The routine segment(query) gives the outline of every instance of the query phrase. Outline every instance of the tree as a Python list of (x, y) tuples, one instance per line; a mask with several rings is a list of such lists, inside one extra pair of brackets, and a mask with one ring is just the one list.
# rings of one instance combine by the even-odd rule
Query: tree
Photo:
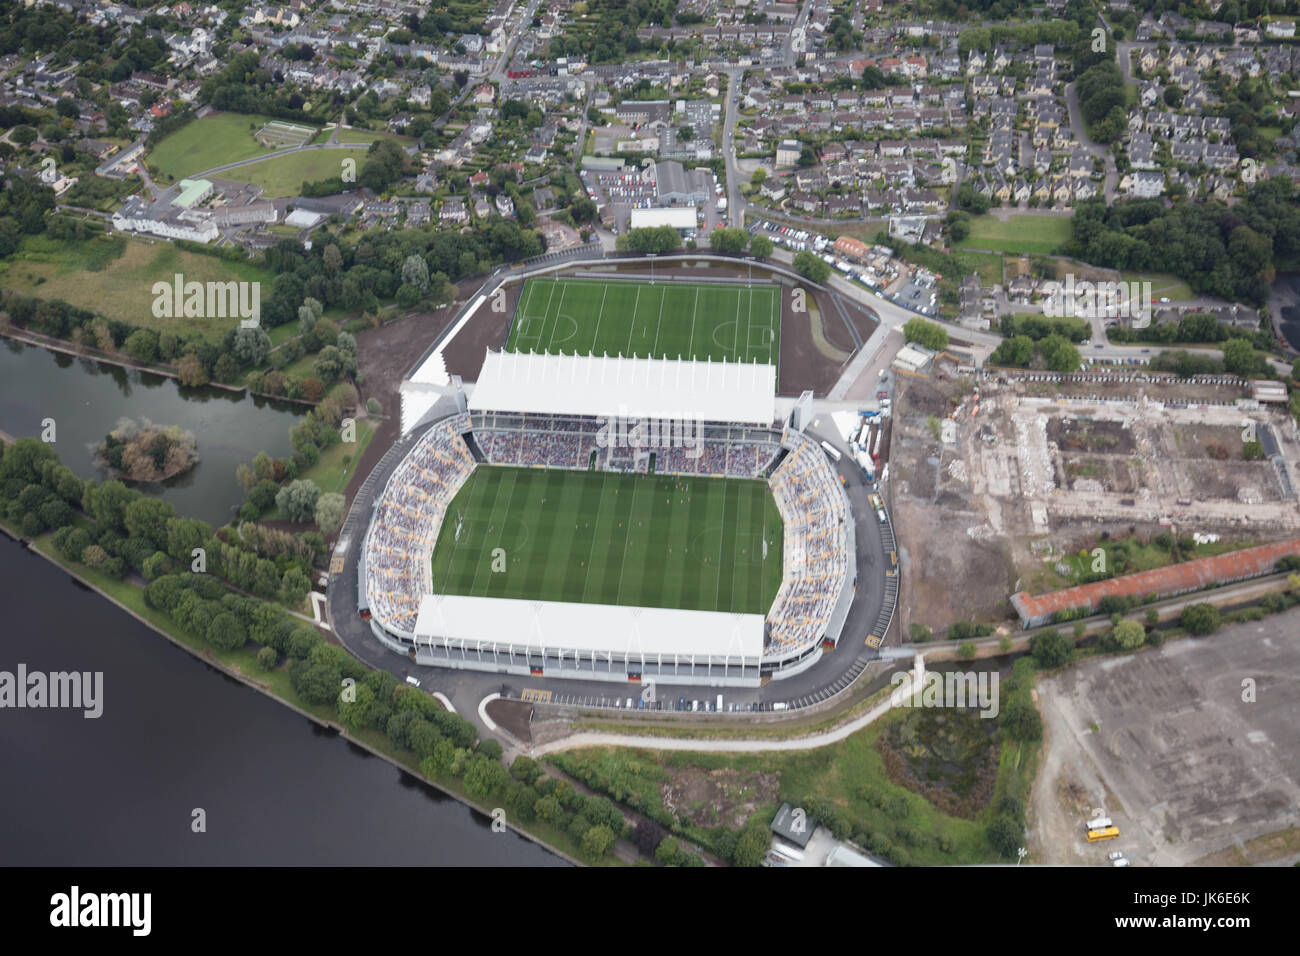
[(346, 512), (346, 500), (343, 494), (337, 493), (326, 493), (320, 495), (315, 504), (315, 520), (322, 534), (328, 537), (336, 533), (341, 526)]
[(411, 254), (406, 257), (401, 268), (401, 277), (403, 284), (413, 286), (422, 296), (429, 291), (429, 275), (427, 263), (420, 255)]
[(1245, 377), (1256, 371), (1257, 363), (1254, 348), (1250, 340), (1243, 338), (1231, 338), (1222, 346), (1224, 371)]
[(317, 501), (320, 496), (320, 489), (310, 479), (297, 479), (280, 490), (276, 497), (276, 506), (292, 521), (301, 523), (313, 520)]
[(209, 380), (209, 375), (202, 361), (195, 354), (189, 354), (182, 357), (176, 364), (178, 380), (182, 386), (195, 387), (206, 385)]
[(264, 671), (268, 671), (274, 668), (278, 661), (278, 655), (276, 650), (270, 646), (264, 646), (259, 650), (256, 658), (258, 666)]
[(156, 332), (146, 329), (139, 329), (128, 336), (124, 343), (124, 348), (136, 361), (147, 364), (157, 361), (159, 355), (158, 350), (158, 336)]
[(750, 238), (749, 234), (746, 230), (739, 228), (717, 227), (709, 235), (710, 248), (714, 251), (725, 254), (739, 255), (743, 253)]
[(1204, 635), (1212, 633), (1218, 629), (1221, 624), (1221, 619), (1218, 609), (1213, 605), (1206, 603), (1198, 603), (1185, 608), (1180, 615), (1180, 625), (1189, 633), (1195, 635)]
[(987, 838), (995, 850), (1004, 858), (1011, 858), (1016, 856), (1021, 845), (1022, 829), (1009, 814), (999, 814), (988, 827), (986, 831)]
[(141, 496), (131, 501), (125, 508), (123, 518), (125, 529), (128, 535), (145, 539), (155, 548), (161, 548), (166, 544), (168, 523), (176, 517), (175, 508), (168, 502), (158, 499)]
[(679, 842), (675, 837), (667, 837), (660, 842), (653, 852), (657, 861), (665, 866), (676, 866), (680, 855)]
[(1120, 649), (1130, 650), (1140, 646), (1145, 642), (1146, 636), (1145, 629), (1141, 623), (1131, 620), (1124, 620), (1114, 627), (1113, 636)]
[(1003, 712), (1001, 718), (1003, 731), (1012, 739), (1022, 741), (1033, 741), (1041, 739), (1042, 733), (1041, 717), (1035, 707), (1025, 700), (1017, 698), (1011, 701)]
[(247, 635), (243, 625), (235, 614), (228, 612), (215, 615), (208, 625), (205, 636), (208, 642), (219, 649), (232, 650), (243, 646), (247, 639)]
[(794, 257), (793, 264), (795, 271), (817, 283), (823, 283), (830, 277), (831, 267), (826, 262), (814, 253), (808, 250), (799, 251)]
[(336, 702), (340, 695), (342, 675), (339, 668), (323, 661), (315, 663), (300, 660), (293, 667), (290, 674), (290, 683), (294, 690), (306, 702), (312, 704), (324, 704)]
[(755, 234), (750, 241), (749, 249), (750, 254), (756, 257), (765, 259), (770, 257), (774, 251), (774, 246), (770, 238), (764, 235), (759, 234)]
[(304, 299), (298, 310), (299, 333), (305, 335), (313, 331), (323, 314), (324, 308), (321, 302), (314, 298), (309, 297)]
[(903, 328), (904, 337), (907, 342), (914, 342), (934, 351), (940, 351), (946, 348), (948, 344), (948, 335), (946, 330), (940, 325), (921, 318), (912, 318), (907, 321)]
[(271, 349), (271, 341), (269, 336), (261, 327), (247, 328), (240, 327), (235, 333), (232, 349), (236, 360), (242, 365), (248, 365), (255, 366), (263, 364), (269, 356)]
[(977, 651), (977, 647), (973, 641), (964, 641), (959, 644), (958, 651), (958, 657), (963, 660), (971, 660), (975, 658)]
[(589, 858), (595, 860), (604, 856), (614, 844), (616, 840), (616, 835), (608, 826), (598, 825), (590, 828), (583, 836), (581, 841), (584, 854)]

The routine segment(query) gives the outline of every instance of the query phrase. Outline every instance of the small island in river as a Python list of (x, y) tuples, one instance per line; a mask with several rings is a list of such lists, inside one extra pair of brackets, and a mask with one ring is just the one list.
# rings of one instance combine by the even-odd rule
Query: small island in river
[(94, 450), (95, 463), (111, 472), (113, 477), (142, 482), (158, 482), (180, 475), (192, 468), (199, 461), (194, 434), (175, 426), (158, 426), (143, 418), (137, 422), (123, 417)]

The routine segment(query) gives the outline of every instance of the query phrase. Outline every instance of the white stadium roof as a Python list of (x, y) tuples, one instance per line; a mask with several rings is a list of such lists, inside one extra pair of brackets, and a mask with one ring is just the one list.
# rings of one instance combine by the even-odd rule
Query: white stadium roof
[(506, 411), (593, 416), (608, 416), (729, 422), (770, 425), (775, 417), (776, 369), (774, 365), (699, 361), (493, 352), (489, 349), (468, 405), (470, 411)]
[(757, 664), (763, 652), (764, 615), (612, 605), (426, 594), (422, 597), (414, 633), (417, 645), (430, 639), (460, 645), (540, 650), (558, 650), (584, 654), (627, 654), (633, 657), (729, 658), (735, 663)]

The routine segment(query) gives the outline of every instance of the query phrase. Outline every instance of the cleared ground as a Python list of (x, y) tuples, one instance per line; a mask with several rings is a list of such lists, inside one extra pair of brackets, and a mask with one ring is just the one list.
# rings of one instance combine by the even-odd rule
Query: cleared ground
[(743, 286), (694, 284), (676, 281), (642, 282), (536, 278), (525, 283), (506, 346), (509, 351), (654, 357), (775, 364), (779, 355), (780, 287), (767, 285)]
[[(1119, 849), (1137, 865), (1174, 865), (1245, 862), (1233, 849), (1244, 852), (1251, 862), (1291, 863), (1300, 856), (1300, 843), (1284, 833), (1300, 825), (1300, 732), (1294, 718), (1300, 703), (1300, 644), (1295, 637), (1300, 618), (1295, 611), (1254, 622), (1230, 626), (1207, 638), (1177, 640), (1156, 650), (1079, 665), (1039, 685), (1046, 727), (1047, 754), (1034, 791), (1030, 847), (1042, 863), (1108, 865), (1107, 852)], [(1091, 846), (1082, 838), (1086, 813), (1101, 807), (1120, 829), (1119, 839)], [(1247, 699), (1245, 681), (1253, 681), (1253, 700)]]
[[(435, 593), (765, 614), (770, 608), (782, 576), (782, 525), (767, 484), (759, 480), (644, 476), (480, 465), (450, 504), (433, 556), (433, 586)], [(493, 572), (494, 558), (504, 557), (505, 572)]]

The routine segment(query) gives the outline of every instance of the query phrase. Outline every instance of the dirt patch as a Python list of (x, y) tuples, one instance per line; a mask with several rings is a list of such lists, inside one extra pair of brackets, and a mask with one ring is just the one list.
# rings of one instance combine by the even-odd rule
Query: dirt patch
[(485, 712), (491, 720), (520, 740), (526, 743), (532, 743), (531, 719), (533, 712), (532, 704), (524, 701), (498, 699), (489, 702), (485, 707)]
[(673, 771), (669, 781), (660, 788), (664, 804), (677, 818), (702, 827), (726, 826), (740, 829), (759, 806), (776, 802), (779, 789), (779, 777), (776, 773), (750, 772), (729, 769), (703, 770), (696, 768), (685, 768)]
[(1062, 452), (1078, 452), (1108, 454), (1128, 454), (1134, 451), (1135, 445), (1131, 431), (1120, 422), (1083, 419), (1053, 418), (1048, 424), (1047, 432), (1049, 440), (1056, 443)]

